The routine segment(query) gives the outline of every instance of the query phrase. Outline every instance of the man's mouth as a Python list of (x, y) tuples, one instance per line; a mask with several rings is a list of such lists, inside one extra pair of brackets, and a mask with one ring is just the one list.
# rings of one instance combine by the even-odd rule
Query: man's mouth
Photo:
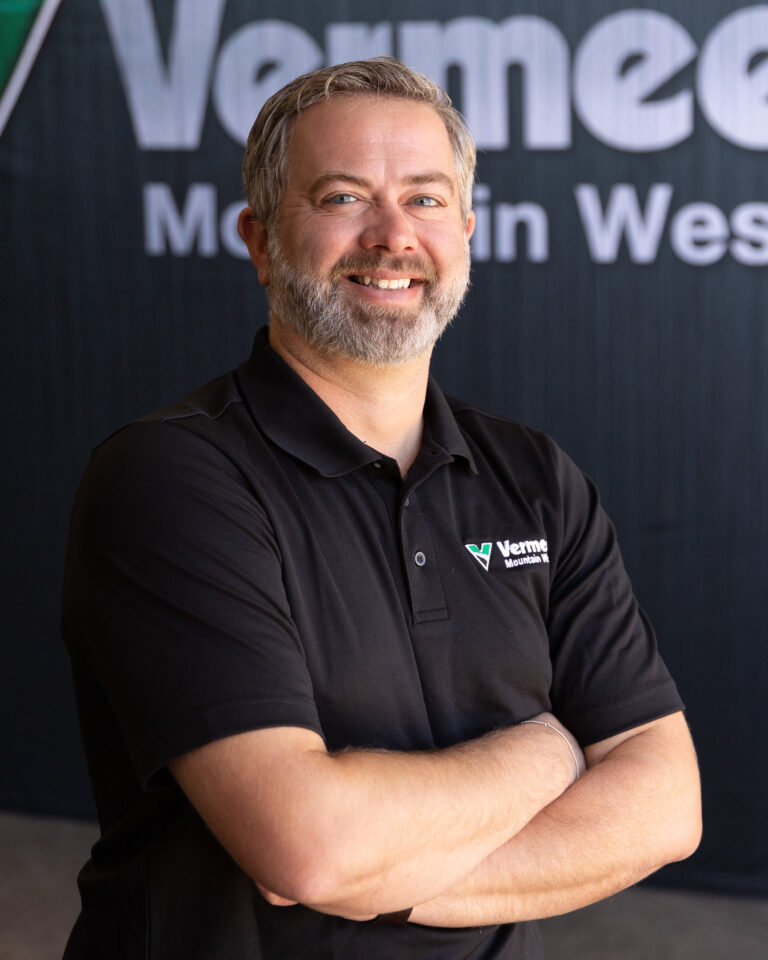
[(366, 275), (350, 275), (348, 279), (358, 284), (381, 289), (405, 289), (410, 287), (412, 280), (410, 277), (396, 278), (379, 278)]

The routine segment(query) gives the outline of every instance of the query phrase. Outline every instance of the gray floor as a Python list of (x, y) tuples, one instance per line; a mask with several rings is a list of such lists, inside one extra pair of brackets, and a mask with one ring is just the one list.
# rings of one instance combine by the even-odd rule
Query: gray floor
[[(549, 960), (766, 960), (768, 956), (768, 900), (753, 900), (641, 888), (627, 891), (604, 902), (569, 915), (545, 921), (542, 926)], [(0, 957), (4, 960), (60, 960), (66, 937), (79, 908), (75, 878), (95, 837), (94, 825), (0, 813)]]

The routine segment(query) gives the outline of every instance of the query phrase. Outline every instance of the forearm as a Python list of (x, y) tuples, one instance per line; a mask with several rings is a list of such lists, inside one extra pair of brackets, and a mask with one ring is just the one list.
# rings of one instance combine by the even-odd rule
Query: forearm
[(571, 756), (563, 741), (545, 727), (531, 724), (512, 728), (446, 750), (408, 753), (358, 750), (329, 755), (317, 734), (295, 729), (256, 731), (210, 745), (174, 763), (173, 772), (214, 833), (248, 874), (262, 887), (325, 912), (354, 916), (385, 912), (428, 900), (472, 871), (566, 788), (574, 772)]
[(523, 830), (493, 853), (463, 881), (427, 903), (415, 907), (411, 922), (441, 926), (469, 926), (534, 919), (563, 913), (604, 898), (642, 879), (665, 863), (689, 855), (697, 844), (700, 826), (699, 793), (695, 757), (681, 718), (666, 724), (663, 734), (651, 729), (622, 743), (552, 804), (538, 814)]
[(338, 825), (324, 831), (329, 843), (328, 858), (345, 878), (333, 903), (314, 902), (317, 909), (390, 911), (421, 901), (420, 890), (430, 890), (433, 895), (465, 876), (524, 826), (567, 787), (572, 769), (562, 743), (545, 729), (526, 726), (508, 730), (433, 754), (352, 752), (334, 757), (333, 817), (338, 817)]

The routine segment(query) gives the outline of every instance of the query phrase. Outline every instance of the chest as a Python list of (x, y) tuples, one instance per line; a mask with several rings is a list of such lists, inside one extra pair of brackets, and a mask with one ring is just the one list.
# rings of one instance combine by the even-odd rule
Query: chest
[(400, 749), (448, 745), (516, 721), (547, 708), (552, 671), (546, 627), (551, 566), (546, 523), (519, 490), (438, 464), (409, 483), (374, 466), (341, 478), (292, 480), (293, 509), (276, 520), (286, 589), (302, 642), (323, 727), (330, 746), (366, 745)]

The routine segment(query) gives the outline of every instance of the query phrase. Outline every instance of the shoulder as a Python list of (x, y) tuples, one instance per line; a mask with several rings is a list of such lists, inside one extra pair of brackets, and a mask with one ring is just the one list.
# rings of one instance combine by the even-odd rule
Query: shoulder
[(102, 475), (118, 479), (127, 472), (136, 479), (151, 476), (172, 476), (177, 481), (193, 472), (204, 472), (206, 468), (236, 475), (253, 459), (253, 450), (262, 440), (259, 429), (250, 413), (234, 371), (206, 383), (181, 400), (129, 423), (112, 433), (93, 450), (85, 476)]
[(183, 399), (164, 408), (148, 414), (118, 429), (95, 448), (94, 455), (118, 455), (135, 447), (151, 449), (156, 446), (159, 452), (167, 443), (176, 452), (187, 447), (192, 453), (207, 444), (224, 451), (231, 447), (236, 449), (253, 429), (253, 422), (248, 413), (234, 371), (210, 381), (198, 388)]
[(471, 448), (479, 470), (490, 467), (496, 471), (507, 469), (514, 472), (519, 481), (562, 487), (584, 482), (585, 476), (571, 458), (549, 434), (497, 413), (489, 411), (466, 401), (447, 396), (447, 400), (455, 419)]
[(248, 412), (234, 374), (227, 374), (203, 386), (181, 401), (127, 424), (108, 437), (94, 449), (81, 481), (75, 501), (73, 525), (87, 517), (101, 526), (129, 534), (132, 528), (156, 531), (177, 519), (179, 524), (212, 512), (211, 500), (232, 514), (242, 512), (247, 501), (248, 511), (260, 510), (254, 493), (255, 483), (249, 465), (254, 462), (254, 450), (262, 442), (257, 428)]

